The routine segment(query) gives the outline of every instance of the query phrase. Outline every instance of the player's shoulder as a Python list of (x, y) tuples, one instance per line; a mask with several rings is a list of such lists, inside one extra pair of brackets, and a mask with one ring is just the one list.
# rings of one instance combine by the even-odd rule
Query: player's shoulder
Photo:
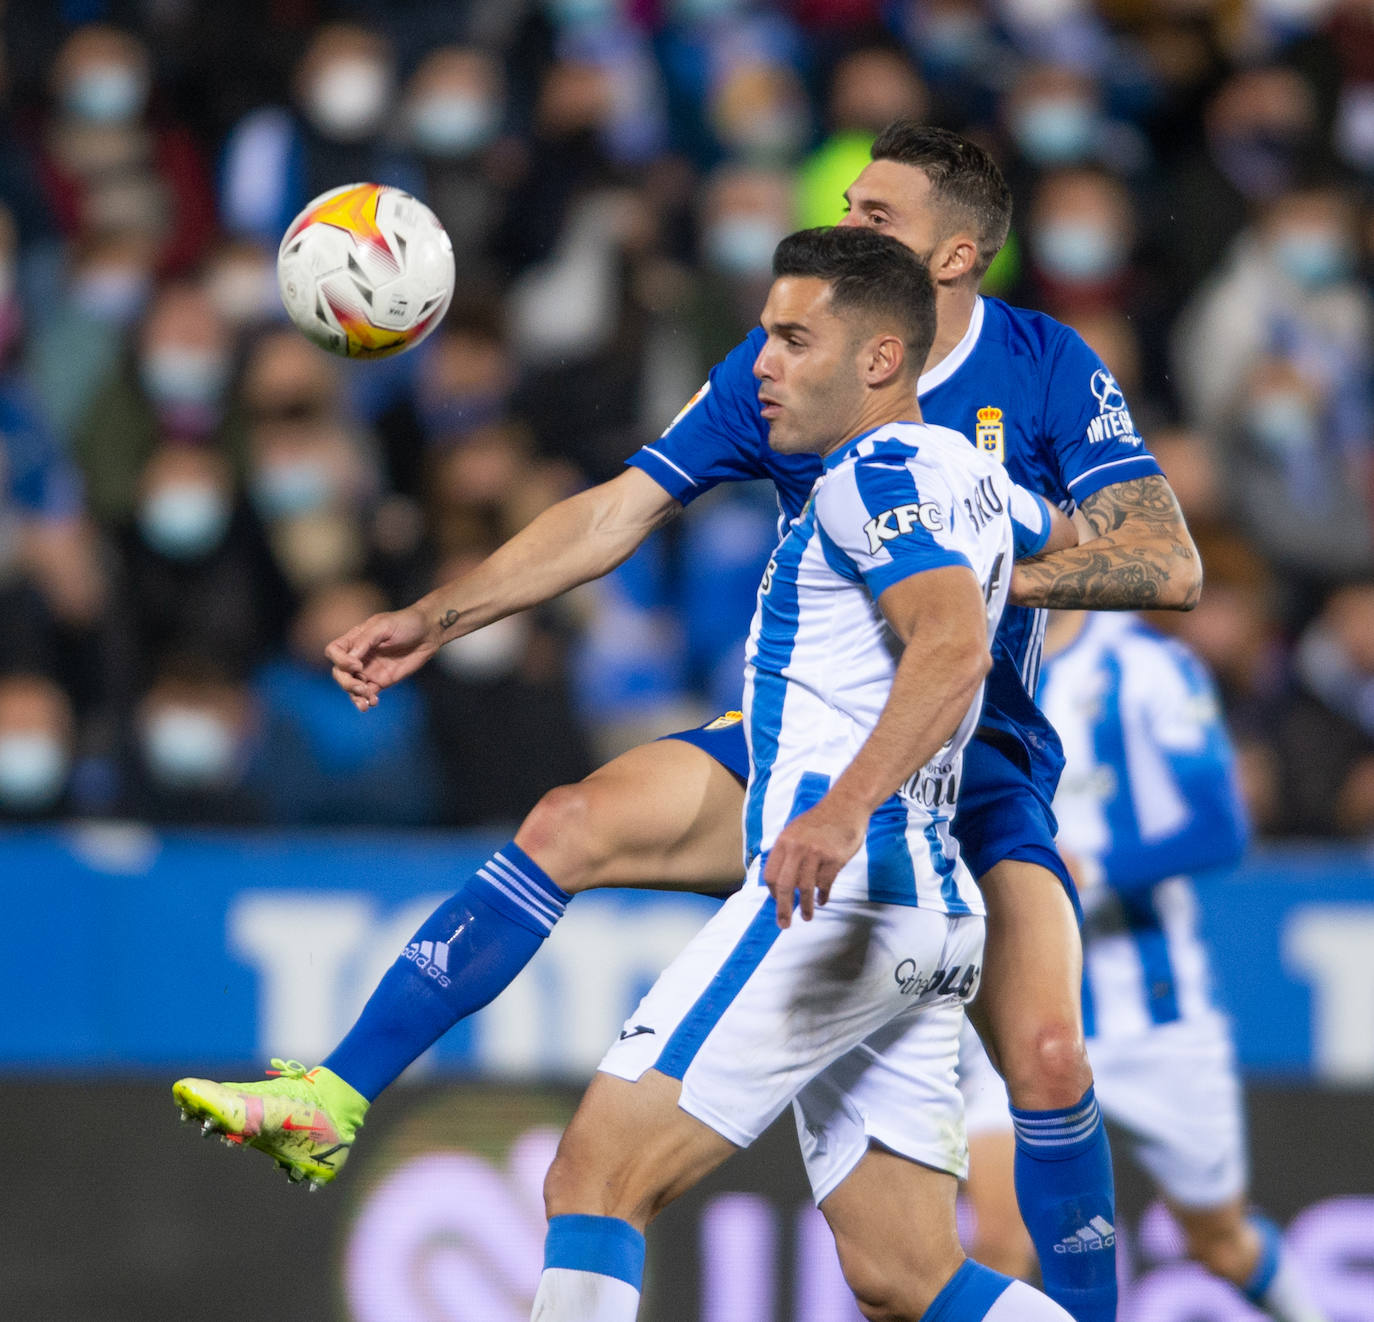
[(1010, 357), (1027, 361), (1032, 378), (1044, 379), (1061, 367), (1071, 369), (1081, 366), (1095, 367), (1100, 365), (1095, 353), (1077, 331), (1043, 312), (1013, 306), (1000, 300), (985, 297), (984, 333), (992, 342), (1000, 344)]

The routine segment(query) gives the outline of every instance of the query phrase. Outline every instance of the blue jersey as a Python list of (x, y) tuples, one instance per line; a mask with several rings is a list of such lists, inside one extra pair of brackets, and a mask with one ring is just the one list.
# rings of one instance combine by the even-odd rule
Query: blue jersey
[[(983, 589), (989, 643), (1004, 610), (1012, 559), (1041, 549), (1049, 535), (1052, 517), (1044, 500), (1014, 485), (994, 458), (972, 452), (960, 434), (925, 424), (892, 423), (850, 441), (828, 456), (812, 496), (775, 551), (762, 581), (747, 650), (743, 715), (751, 762), (744, 817), (746, 859), (751, 883), (760, 884), (765, 854), (789, 821), (821, 798), (866, 742), (882, 715), (903, 652), (876, 601), (904, 578), (953, 564), (973, 571)], [(981, 899), (949, 829), (957, 797), (963, 751), (979, 716), (980, 693), (947, 743), (874, 813), (864, 842), (835, 879), (831, 894), (957, 913), (982, 913)]]
[[(956, 430), (1005, 464), (1014, 482), (1065, 508), (1107, 485), (1161, 472), (1136, 430), (1119, 388), (1099, 358), (1074, 331), (1041, 314), (1013, 308), (996, 299), (978, 298), (966, 335), (948, 356), (919, 379), (918, 396), (924, 421)], [(815, 455), (781, 455), (769, 448), (767, 423), (760, 415), (752, 367), (766, 336), (760, 327), (715, 367), (706, 383), (657, 441), (640, 449), (626, 462), (645, 471), (684, 505), (723, 481), (769, 478), (775, 483), (784, 524), (797, 515), (822, 468)], [(1026, 695), (1035, 690), (1043, 632), (1043, 613), (1011, 606), (1003, 616), (984, 708), (984, 723), (1015, 736), (1025, 746), (1036, 785), (1049, 795), (1059, 772), (1058, 740)]]
[(1210, 679), (1197, 659), (1178, 642), (1159, 635), (1128, 614), (1088, 614), (1082, 631), (1067, 648), (1047, 660), (1037, 698), (1063, 740), (1066, 767), (1054, 803), (1062, 848), (1081, 859), (1103, 883), (1080, 891), (1085, 910), (1084, 1026), (1097, 1037), (1129, 1037), (1156, 1025), (1205, 1014), (1212, 1008), (1206, 956), (1199, 939), (1190, 875), (1237, 862), (1247, 839), (1233, 755)]

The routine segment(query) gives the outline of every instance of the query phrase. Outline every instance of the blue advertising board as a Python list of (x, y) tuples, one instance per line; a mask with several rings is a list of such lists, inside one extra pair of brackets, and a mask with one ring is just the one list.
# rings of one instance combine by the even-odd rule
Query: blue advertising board
[[(424, 917), (503, 841), (467, 834), (151, 832), (131, 827), (88, 826), (11, 833), (0, 842), (7, 916), (0, 931), (0, 1068), (8, 1073), (89, 1070), (130, 1075), (192, 1067), (207, 1072), (260, 1065), (269, 1054), (317, 1060), (347, 1028), (374, 984)], [(1374, 870), (1366, 854), (1316, 847), (1259, 853), (1236, 874), (1199, 883), (1201, 909), (1223, 995), (1235, 1019), (1240, 1058), (1248, 1071), (1350, 1084), (1374, 1082)], [(580, 896), (528, 969), (496, 1002), (442, 1040), (420, 1067), (491, 1077), (585, 1077), (642, 992), (715, 907), (705, 898), (626, 891)]]

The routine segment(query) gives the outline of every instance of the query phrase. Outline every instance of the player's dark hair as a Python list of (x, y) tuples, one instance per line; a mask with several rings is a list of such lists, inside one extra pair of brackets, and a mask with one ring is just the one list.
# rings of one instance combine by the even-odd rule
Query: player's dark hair
[(848, 226), (807, 229), (785, 237), (774, 252), (773, 271), (775, 277), (815, 277), (831, 284), (831, 306), (840, 311), (853, 310), (862, 317), (899, 332), (906, 346), (909, 369), (918, 375), (933, 344), (936, 320), (933, 282), (924, 263), (898, 240), (864, 227)]
[(969, 227), (977, 238), (979, 256), (975, 274), (982, 275), (1006, 241), (1010, 227), (1012, 210), (1011, 193), (1000, 170), (989, 154), (971, 141), (951, 131), (909, 119), (897, 119), (885, 127), (869, 149), (872, 160), (890, 160), (922, 170), (930, 181), (935, 203), (947, 211), (954, 228)]

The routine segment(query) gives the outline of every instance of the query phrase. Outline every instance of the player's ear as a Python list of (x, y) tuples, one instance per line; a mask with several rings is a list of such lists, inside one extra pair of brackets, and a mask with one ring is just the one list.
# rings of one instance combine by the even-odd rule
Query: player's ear
[(953, 283), (969, 275), (975, 270), (979, 255), (977, 241), (971, 233), (963, 232), (951, 236), (937, 245), (930, 264), (930, 272), (933, 279), (938, 282)]
[(869, 343), (866, 382), (870, 387), (880, 387), (902, 372), (906, 357), (905, 344), (899, 336), (892, 334), (883, 334), (874, 337)]

